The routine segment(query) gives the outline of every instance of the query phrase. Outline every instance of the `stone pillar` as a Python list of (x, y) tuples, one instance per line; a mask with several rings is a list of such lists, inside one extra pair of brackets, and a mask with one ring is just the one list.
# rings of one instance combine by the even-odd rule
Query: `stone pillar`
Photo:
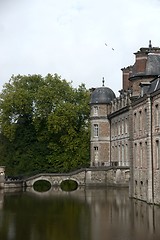
[(148, 182), (147, 203), (154, 203), (154, 188), (153, 190), (154, 185), (153, 170), (153, 157), (152, 153), (153, 149), (152, 138), (152, 98), (151, 100), (149, 96), (148, 98), (148, 115), (149, 113), (148, 120), (148, 136), (147, 143), (148, 141), (147, 158), (147, 162), (148, 178)]
[(5, 167), (4, 166), (0, 166), (0, 189), (3, 188), (4, 188), (5, 178)]
[(129, 188), (129, 197), (131, 197), (131, 198), (135, 196), (134, 187), (134, 165), (133, 161), (135, 160), (133, 157), (133, 129), (133, 111), (131, 105), (129, 109), (128, 123), (129, 137), (128, 146), (129, 150), (128, 157), (129, 158), (128, 161), (130, 167), (130, 171)]

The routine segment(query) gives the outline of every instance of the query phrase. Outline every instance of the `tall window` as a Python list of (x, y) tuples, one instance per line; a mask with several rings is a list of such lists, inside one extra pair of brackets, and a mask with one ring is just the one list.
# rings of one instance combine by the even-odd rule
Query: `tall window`
[(145, 109), (144, 112), (144, 130), (147, 131), (147, 109)]
[(129, 159), (127, 158), (129, 158), (128, 153), (128, 144), (126, 144), (125, 153), (126, 165), (130, 164), (129, 163)]
[(119, 166), (121, 166), (121, 146), (119, 144), (118, 149), (118, 156)]
[(142, 165), (143, 158), (143, 154), (142, 143), (140, 141), (140, 168), (144, 167)]
[(155, 126), (159, 126), (159, 106), (158, 105), (159, 104), (155, 105)]
[(98, 163), (98, 147), (96, 145), (94, 148), (94, 155), (95, 163)]
[(160, 165), (160, 147), (159, 140), (156, 140), (156, 168), (159, 169)]
[(116, 120), (115, 125), (115, 136), (119, 135), (118, 134), (118, 128), (117, 130), (118, 126), (117, 127), (118, 124)]
[(113, 162), (115, 159), (115, 150), (113, 145), (112, 147), (112, 154), (111, 154)]
[(115, 148), (114, 158), (116, 158), (114, 160), (118, 161), (118, 154), (117, 150), (118, 152), (117, 147), (116, 145)]
[(147, 168), (147, 155), (148, 157), (147, 150), (147, 142), (145, 142), (144, 156), (143, 161), (144, 168)]
[(122, 119), (122, 136), (124, 133), (124, 119)]
[(99, 133), (99, 131), (98, 124), (94, 124), (94, 137), (98, 137)]
[(134, 148), (134, 158), (135, 168), (139, 167), (138, 166), (138, 160), (137, 147), (137, 143), (135, 143)]
[(118, 137), (120, 134), (120, 128), (121, 126), (120, 125), (121, 123), (119, 119), (118, 126)]
[(125, 132), (127, 135), (128, 131), (128, 118), (126, 116), (125, 123)]
[(136, 125), (137, 117), (136, 113), (134, 113), (134, 117), (133, 121), (134, 121), (133, 125), (134, 129), (134, 134), (136, 131)]
[(115, 135), (114, 132), (114, 122), (112, 122), (111, 127), (111, 133), (112, 139), (113, 139)]
[(124, 145), (122, 143), (122, 154), (121, 152), (122, 156), (122, 160), (121, 158), (122, 164), (123, 167), (125, 164), (125, 158), (124, 149)]
[(142, 113), (143, 112), (139, 111), (139, 130), (142, 130)]

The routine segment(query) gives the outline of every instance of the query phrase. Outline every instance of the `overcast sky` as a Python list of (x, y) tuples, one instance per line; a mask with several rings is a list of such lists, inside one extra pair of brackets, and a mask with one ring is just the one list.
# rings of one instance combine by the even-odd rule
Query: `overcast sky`
[(0, 91), (4, 83), (8, 82), (12, 74), (40, 74), (44, 76), (48, 73), (57, 73), (68, 81), (73, 81), (72, 85), (76, 87), (82, 83), (88, 88), (101, 86), (103, 76), (105, 79), (105, 86), (112, 88), (117, 95), (118, 91), (122, 88), (121, 84), (122, 68), (134, 63), (134, 53), (141, 47), (148, 47), (149, 40), (152, 40), (152, 45), (156, 47), (160, 45), (160, 0), (58, 0), (0, 0)]

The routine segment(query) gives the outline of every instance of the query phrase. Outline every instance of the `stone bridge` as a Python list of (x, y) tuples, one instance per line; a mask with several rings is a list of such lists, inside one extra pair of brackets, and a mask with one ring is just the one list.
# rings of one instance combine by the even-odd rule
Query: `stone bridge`
[(51, 186), (60, 186), (61, 182), (67, 180), (72, 180), (77, 182), (78, 186), (127, 186), (129, 185), (130, 171), (129, 167), (91, 167), (93, 168), (88, 168), (77, 170), (73, 172), (60, 174), (58, 173), (43, 173), (35, 175), (24, 180), (24, 185), (27, 187), (32, 187), (36, 181), (41, 180), (45, 180), (50, 182)]

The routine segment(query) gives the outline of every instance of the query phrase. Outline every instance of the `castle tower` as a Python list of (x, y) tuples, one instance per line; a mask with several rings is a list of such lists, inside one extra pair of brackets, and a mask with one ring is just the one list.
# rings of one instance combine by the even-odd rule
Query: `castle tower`
[(90, 141), (91, 161), (91, 166), (106, 166), (110, 165), (110, 122), (107, 116), (110, 113), (111, 109), (111, 101), (116, 97), (114, 93), (110, 88), (106, 87), (104, 87), (104, 79), (103, 82), (103, 86), (95, 89), (92, 93), (91, 95), (91, 99), (90, 103), (91, 109), (90, 119), (91, 125), (91, 137)]

